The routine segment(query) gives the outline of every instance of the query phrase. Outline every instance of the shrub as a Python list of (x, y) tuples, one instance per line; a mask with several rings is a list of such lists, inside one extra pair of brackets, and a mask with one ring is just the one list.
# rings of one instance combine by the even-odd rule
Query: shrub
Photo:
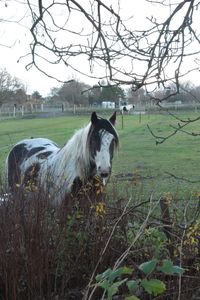
[[(181, 292), (181, 299), (190, 299), (194, 288), (198, 286), (199, 276), (198, 268), (199, 256), (196, 245), (198, 238), (197, 231), (199, 224), (198, 220), (187, 228), (173, 225), (174, 235), (173, 244), (177, 254), (170, 259), (168, 249), (169, 241), (162, 228), (162, 220), (156, 215), (155, 223), (155, 208), (157, 214), (159, 201), (152, 201), (151, 197), (145, 201), (139, 199), (135, 202), (130, 198), (122, 202), (111, 194), (106, 200), (102, 191), (95, 197), (86, 192), (67, 199), (59, 209), (50, 205), (48, 195), (37, 189), (32, 192), (22, 190), (20, 186), (14, 195), (8, 195), (0, 204), (0, 299), (10, 300), (45, 299), (52, 300), (63, 299), (99, 299), (105, 295), (109, 299), (118, 294), (122, 297), (140, 297), (140, 299), (151, 299), (162, 292), (163, 296), (158, 299), (167, 299), (169, 292), (175, 300)], [(176, 269), (172, 261), (176, 261), (175, 265), (180, 266), (185, 269), (185, 274), (179, 273), (177, 277), (173, 275)], [(195, 252), (191, 258), (180, 253), (192, 253), (191, 242), (195, 237)], [(143, 288), (140, 296), (134, 291), (134, 287), (138, 289)], [(153, 265), (152, 272), (144, 270)], [(141, 207), (142, 213), (138, 214)], [(150, 298), (144, 298), (151, 294)], [(173, 273), (168, 271), (173, 269)]]

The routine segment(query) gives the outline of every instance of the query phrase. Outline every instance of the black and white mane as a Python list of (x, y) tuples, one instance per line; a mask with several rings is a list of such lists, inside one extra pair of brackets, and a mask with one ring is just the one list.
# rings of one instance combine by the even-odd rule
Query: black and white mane
[(66, 195), (70, 193), (77, 181), (82, 185), (86, 184), (89, 180), (95, 176), (99, 177), (105, 186), (111, 173), (114, 149), (118, 144), (118, 135), (115, 128), (116, 113), (113, 114), (109, 120), (98, 117), (94, 111), (91, 116), (91, 120), (89, 124), (83, 128), (79, 129), (71, 138), (64, 147), (60, 148), (51, 140), (44, 138), (33, 138), (23, 140), (16, 144), (8, 155), (6, 164), (8, 185), (10, 190), (13, 191), (19, 186), (27, 186), (30, 184), (37, 186), (41, 186), (44, 190), (48, 192), (54, 202), (58, 204), (62, 202)]

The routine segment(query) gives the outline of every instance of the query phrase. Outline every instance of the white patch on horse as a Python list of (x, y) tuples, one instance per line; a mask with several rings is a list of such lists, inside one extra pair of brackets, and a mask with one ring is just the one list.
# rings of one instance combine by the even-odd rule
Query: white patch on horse
[(111, 162), (110, 153), (109, 148), (110, 150), (110, 145), (113, 139), (114, 139), (113, 135), (108, 132), (104, 131), (106, 130), (102, 130), (99, 132), (102, 137), (101, 138), (101, 144), (100, 151), (97, 151), (96, 155), (95, 156), (95, 160), (97, 172), (97, 176), (98, 174), (102, 179), (104, 185), (106, 185), (107, 182), (109, 178), (111, 170)]

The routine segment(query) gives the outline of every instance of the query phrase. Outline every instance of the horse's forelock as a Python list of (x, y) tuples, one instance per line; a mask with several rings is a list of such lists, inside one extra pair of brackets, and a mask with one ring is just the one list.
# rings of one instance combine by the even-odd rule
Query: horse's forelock
[(89, 137), (94, 130), (98, 131), (103, 130), (104, 130), (108, 132), (113, 135), (117, 144), (118, 144), (118, 135), (114, 127), (109, 120), (103, 119), (104, 118), (99, 118), (97, 124), (95, 125), (91, 125), (91, 127), (89, 133)]
[(104, 119), (100, 119), (99, 122), (98, 126), (98, 130), (100, 131), (102, 130), (107, 132), (114, 136), (114, 142), (115, 148), (118, 148), (119, 142), (119, 138), (117, 132), (115, 128), (109, 120)]
[(103, 129), (113, 135), (116, 141), (118, 142), (118, 135), (114, 127), (109, 120), (104, 119), (100, 119), (97, 126), (99, 127), (99, 130)]

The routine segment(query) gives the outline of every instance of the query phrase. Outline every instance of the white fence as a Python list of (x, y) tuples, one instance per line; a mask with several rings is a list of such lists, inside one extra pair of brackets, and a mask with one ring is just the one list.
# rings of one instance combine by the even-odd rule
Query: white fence
[[(93, 110), (97, 111), (106, 110), (113, 110), (113, 108), (91, 107), (80, 107), (75, 105), (72, 107), (68, 107), (61, 103), (59, 104), (51, 104), (46, 103), (42, 104), (33, 104), (13, 106), (2, 106), (0, 109), (0, 119), (18, 117), (34, 117), (34, 115), (48, 116), (63, 114), (82, 114), (91, 112)], [(200, 103), (179, 104), (179, 105), (171, 103), (162, 104), (164, 110), (168, 109), (173, 111), (192, 110), (196, 112), (200, 109)], [(133, 114), (137, 114), (142, 112), (145, 113), (149, 113), (153, 112), (162, 111), (162, 109), (148, 102), (146, 106), (142, 105), (136, 105), (132, 113)]]
[(0, 117), (10, 117), (23, 116), (29, 114), (39, 113), (46, 112), (59, 112), (64, 111), (64, 108), (62, 104), (55, 105), (41, 104), (35, 104), (33, 105), (28, 105), (10, 106), (4, 106), (0, 108)]
[(87, 108), (74, 106), (69, 108), (70, 107), (65, 107), (65, 105), (60, 103), (61, 104), (50, 104), (47, 103), (43, 104), (39, 104), (11, 106), (2, 106), (0, 109), (0, 119), (6, 118), (17, 117), (21, 117), (30, 116), (34, 117), (34, 115), (38, 115), (40, 114), (41, 116), (48, 115), (60, 114), (65, 113), (74, 114), (77, 112), (83, 112), (89, 109)]

